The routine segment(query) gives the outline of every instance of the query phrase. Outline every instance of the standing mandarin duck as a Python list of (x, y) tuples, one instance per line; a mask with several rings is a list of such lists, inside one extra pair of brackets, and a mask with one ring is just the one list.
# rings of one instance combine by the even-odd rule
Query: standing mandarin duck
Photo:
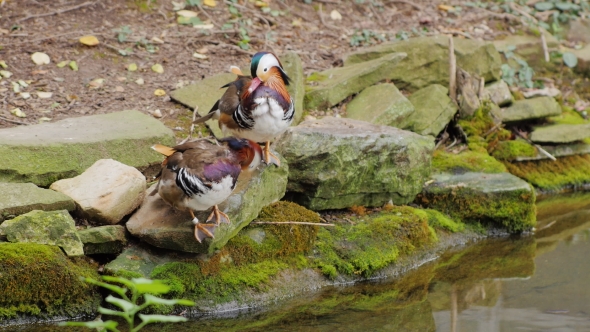
[(264, 142), (264, 159), (267, 164), (272, 163), (280, 167), (280, 160), (270, 152), (270, 141), (281, 134), (291, 125), (295, 110), (293, 101), (286, 88), (290, 80), (277, 57), (271, 52), (259, 52), (254, 55), (251, 62), (251, 76), (246, 76), (236, 67), (232, 67), (232, 72), (239, 76), (236, 80), (222, 87), (227, 87), (226, 91), (213, 107), (207, 115), (195, 121), (194, 123), (201, 123), (213, 118), (218, 120), (220, 128), (224, 134), (248, 139), (259, 143)]
[[(248, 140), (231, 137), (220, 140), (220, 144), (216, 144), (204, 139), (184, 143), (171, 148), (157, 144), (151, 148), (167, 157), (163, 162), (158, 184), (152, 195), (157, 191), (163, 200), (178, 210), (188, 210), (192, 217), (192, 221), (195, 225), (194, 236), (199, 243), (207, 237), (213, 238), (215, 230), (222, 222), (229, 223), (229, 217), (216, 206), (226, 200), (231, 194), (236, 184), (239, 175), (242, 170), (253, 170), (257, 168), (262, 158), (262, 151), (258, 143)], [(201, 224), (192, 211), (203, 211), (214, 207), (206, 222)]]

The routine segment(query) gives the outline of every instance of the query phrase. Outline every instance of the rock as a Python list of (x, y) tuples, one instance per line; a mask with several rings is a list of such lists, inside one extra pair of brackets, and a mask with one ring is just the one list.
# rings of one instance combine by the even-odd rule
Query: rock
[(305, 77), (303, 71), (303, 65), (300, 57), (294, 52), (288, 52), (283, 55), (280, 58), (281, 63), (285, 71), (291, 80), (291, 82), (287, 88), (295, 104), (295, 113), (292, 125), (296, 125), (300, 122), (303, 115), (304, 109), (305, 83)]
[(313, 210), (338, 209), (354, 206), (380, 206), (391, 200), (396, 204), (405, 204), (412, 201), (415, 196), (421, 189), (424, 180), (430, 173), (431, 152), (434, 146), (433, 139), (395, 128), (375, 125), (351, 119), (326, 117), (319, 120), (301, 122), (299, 126), (289, 128), (275, 148), (288, 160), (290, 169), (288, 187), (289, 199)]
[(15, 216), (29, 212), (33, 210), (42, 210), (46, 211), (59, 210), (66, 210), (71, 211), (75, 209), (74, 201), (69, 197), (63, 194), (51, 190), (40, 188), (31, 183), (0, 183), (0, 222), (3, 216)]
[(512, 106), (501, 110), (499, 113), (503, 122), (513, 122), (537, 119), (547, 117), (560, 115), (562, 111), (560, 106), (553, 98), (547, 97), (539, 97), (535, 98), (515, 101)]
[(85, 218), (104, 224), (115, 224), (138, 207), (143, 199), (146, 188), (146, 181), (144, 176), (136, 169), (111, 159), (100, 159), (79, 176), (69, 179), (64, 179), (53, 183), (50, 188), (67, 195), (73, 199), (76, 203), (78, 213)]
[(448, 89), (440, 84), (434, 84), (419, 90), (408, 97), (409, 101), (414, 105), (415, 111), (408, 117), (407, 126), (403, 129), (407, 129), (422, 135), (431, 135), (436, 137), (445, 127), (451, 120), (457, 112), (457, 106), (452, 101), (448, 95)]
[[(556, 157), (562, 157), (576, 155), (581, 155), (590, 154), (590, 144), (582, 143), (572, 143), (568, 144), (548, 145), (541, 145), (542, 148), (553, 156)], [(538, 160), (549, 159), (549, 157), (543, 153), (539, 152), (533, 156), (519, 156), (514, 159), (517, 161)]]
[(420, 204), (447, 214), (456, 220), (460, 220), (466, 223), (479, 223), (488, 224), (505, 229), (509, 232), (516, 232), (527, 231), (533, 228), (536, 222), (535, 215), (535, 193), (531, 185), (510, 173), (498, 173), (494, 174), (470, 172), (458, 175), (453, 175), (446, 173), (433, 175), (434, 182), (426, 185), (416, 201)]
[(586, 44), (590, 44), (590, 19), (586, 18), (587, 19), (581, 19), (569, 20), (569, 28), (566, 40), (573, 42), (580, 42)]
[(155, 165), (158, 169), (163, 157), (149, 148), (156, 143), (174, 145), (175, 141), (172, 131), (152, 117), (136, 111), (124, 111), (114, 113), (65, 119), (51, 123), (0, 129), (0, 155), (13, 157), (0, 159), (0, 182), (31, 182), (41, 186), (48, 186), (54, 181), (75, 176), (81, 173), (99, 159), (111, 158), (130, 166), (135, 167), (151, 176), (156, 174), (149, 169)]
[(479, 91), (481, 83), (481, 79), (478, 75), (473, 75), (461, 68), (457, 68), (456, 80), (457, 84), (457, 100), (459, 107), (460, 118), (470, 118), (480, 107)]
[(365, 89), (359, 94), (347, 105), (346, 112), (346, 117), (349, 118), (368, 122), (379, 125), (386, 125), (401, 128), (405, 128), (406, 120), (414, 111), (414, 107), (410, 101), (398, 91), (394, 84), (386, 83), (372, 86)]
[(95, 254), (115, 254), (120, 253), (124, 246), (127, 244), (126, 231), (125, 227), (118, 225), (110, 225), (106, 226), (94, 227), (78, 231), (78, 234), (84, 246), (84, 252), (86, 255)]
[[(158, 194), (151, 195), (154, 186), (148, 189), (148, 193), (140, 208), (130, 219), (127, 223), (127, 228), (131, 234), (156, 247), (196, 253), (211, 253), (222, 247), (245, 226), (257, 216), (263, 207), (282, 198), (285, 193), (287, 182), (288, 169), (287, 162), (281, 159), (281, 167), (269, 166), (261, 166), (251, 174), (243, 172), (240, 176), (233, 194), (218, 207), (230, 217), (231, 224), (222, 224), (216, 230), (214, 239), (207, 239), (199, 244), (194, 237), (194, 226), (188, 211), (179, 211), (174, 209), (162, 200)], [(206, 220), (211, 211), (197, 212), (196, 217), (202, 221)]]
[[(405, 90), (414, 91), (433, 84), (439, 84), (447, 86), (449, 81), (448, 48), (449, 40), (447, 36), (437, 35), (439, 36), (411, 38), (407, 40), (381, 44), (377, 46), (363, 48), (344, 56), (344, 67), (375, 59), (390, 53), (399, 52), (407, 53), (407, 57), (398, 64), (388, 78), (396, 82), (397, 87)], [(500, 79), (501, 58), (493, 44), (469, 39), (454, 38), (454, 44), (457, 63), (457, 67), (482, 77), (487, 81), (492, 81)]]
[[(523, 57), (532, 56), (537, 56), (543, 54), (542, 42), (540, 36), (524, 35), (508, 35), (506, 38), (493, 41), (494, 45), (499, 52), (505, 52), (511, 47), (517, 47), (513, 52)], [(559, 47), (559, 42), (555, 37), (545, 30), (539, 27), (540, 32), (544, 34), (549, 49)]]
[(387, 54), (380, 58), (350, 66), (333, 68), (328, 70), (313, 74), (307, 78), (307, 92), (305, 96), (305, 109), (310, 109), (327, 108), (335, 105), (339, 103), (349, 96), (360, 92), (364, 89), (385, 79), (388, 79), (397, 70), (399, 62), (407, 55), (403, 53)]
[(541, 127), (536, 127), (530, 136), (531, 141), (538, 143), (570, 143), (588, 138), (590, 137), (590, 123), (586, 124), (560, 124)]
[(159, 265), (171, 262), (175, 262), (195, 258), (195, 254), (187, 254), (169, 251), (159, 248), (155, 248), (145, 244), (134, 244), (124, 249), (116, 258), (105, 265), (104, 270), (106, 274), (131, 278), (136, 278), (141, 277), (146, 278), (150, 278), (153, 270)]
[[(95, 279), (99, 279), (96, 266), (82, 259), (68, 259), (57, 246), (26, 243), (0, 243), (0, 293), (2, 297), (0, 304), (1, 315), (0, 326), (13, 326), (9, 330), (21, 330), (13, 324), (44, 322), (54, 322), (58, 320), (70, 320), (88, 315), (94, 317), (102, 299), (97, 287), (84, 282), (81, 278), (89, 277)], [(32, 330), (42, 330), (41, 325), (35, 325)]]
[(570, 50), (577, 56), (578, 60), (578, 65), (573, 69), (581, 74), (590, 75), (590, 44), (587, 44), (585, 47), (579, 50)]
[(506, 82), (502, 80), (499, 80), (486, 85), (484, 89), (484, 98), (490, 99), (493, 103), (499, 106), (505, 106), (512, 103), (514, 99)]
[(56, 245), (62, 248), (68, 256), (84, 256), (83, 245), (77, 233), (74, 221), (66, 210), (45, 212), (38, 210), (34, 210), (10, 220), (4, 221), (0, 226), (0, 235), (5, 235), (9, 242), (18, 243), (34, 243), (52, 245)]

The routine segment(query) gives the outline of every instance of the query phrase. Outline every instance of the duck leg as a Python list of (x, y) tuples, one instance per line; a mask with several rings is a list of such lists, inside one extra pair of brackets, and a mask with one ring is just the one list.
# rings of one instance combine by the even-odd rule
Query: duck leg
[(210, 238), (214, 238), (214, 234), (215, 230), (218, 226), (215, 224), (209, 224), (199, 223), (199, 222), (198, 218), (196, 218), (193, 211), (189, 210), (190, 213), (192, 217), (193, 217), (192, 222), (195, 226), (194, 235), (196, 240), (201, 244), (203, 240), (208, 237)]
[(274, 164), (278, 167), (280, 167), (280, 162), (279, 158), (272, 153), (271, 154), (270, 147), (270, 141), (266, 141), (265, 144), (264, 148), (263, 146), (264, 154), (264, 158), (266, 163), (269, 164)]
[(230, 220), (228, 216), (223, 212), (219, 209), (217, 205), (215, 205), (212, 211), (207, 220), (207, 222), (215, 221), (215, 225), (220, 225), (221, 222), (230, 224)]

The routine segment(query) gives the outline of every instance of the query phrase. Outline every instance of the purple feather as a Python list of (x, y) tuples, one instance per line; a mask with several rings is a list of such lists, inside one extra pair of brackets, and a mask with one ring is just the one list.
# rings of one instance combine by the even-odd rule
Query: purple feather
[(241, 171), (240, 165), (221, 161), (219, 161), (213, 164), (204, 165), (203, 176), (207, 181), (220, 182), (222, 178), (228, 175), (231, 175), (235, 183)]

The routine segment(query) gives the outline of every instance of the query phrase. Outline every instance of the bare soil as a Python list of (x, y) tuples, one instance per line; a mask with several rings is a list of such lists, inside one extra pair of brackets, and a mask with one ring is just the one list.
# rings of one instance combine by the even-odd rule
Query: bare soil
[[(187, 109), (171, 101), (168, 95), (158, 96), (154, 93), (158, 88), (168, 92), (214, 74), (228, 71), (230, 64), (247, 68), (252, 54), (267, 49), (279, 55), (291, 50), (301, 55), (305, 74), (339, 65), (344, 54), (357, 48), (410, 36), (450, 33), (460, 37), (492, 39), (504, 33), (503, 18), (481, 9), (464, 7), (460, 13), (450, 13), (438, 7), (441, 2), (434, 0), (411, 1), (397, 0), (313, 0), (309, 3), (289, 0), (237, 0), (234, 6), (231, 1), (217, 0), (216, 7), (188, 6), (184, 9), (196, 11), (203, 22), (213, 24), (213, 28), (205, 32), (190, 25), (178, 24), (173, 0), (0, 0), (0, 61), (4, 60), (13, 76), (0, 80), (0, 128), (58, 120), (70, 117), (132, 109), (151, 114), (159, 110), (166, 125), (184, 131), (187, 124), (179, 119), (188, 116)], [(37, 66), (30, 58), (35, 51), (50, 55), (51, 64)], [(101, 42), (96, 46), (84, 46), (77, 40), (85, 35), (95, 35)], [(27, 100), (14, 90), (12, 83), (20, 80), (26, 83), (21, 92), (31, 93)], [(74, 71), (68, 66), (59, 69), (57, 63), (75, 60), (80, 70)], [(246, 49), (239, 47), (244, 31), (250, 39)], [(51, 98), (43, 99), (37, 97), (36, 91), (53, 92)], [(127, 26), (129, 32), (121, 43), (118, 39), (119, 31)], [(164, 72), (159, 74), (151, 70), (153, 64), (162, 64)], [(17, 117), (10, 112), (16, 108), (22, 110), (27, 117)], [(197, 50), (209, 58), (204, 60), (192, 57)], [(331, 16), (334, 9), (343, 17), (335, 21)], [(128, 71), (127, 66), (133, 63), (137, 64), (138, 71)], [(105, 83), (97, 86), (91, 81), (103, 78)], [(258, 6), (265, 2), (272, 12)], [(128, 55), (122, 55), (118, 50), (127, 50)], [(143, 78), (142, 86), (135, 82)], [(230, 6), (238, 12), (230, 13)]]

